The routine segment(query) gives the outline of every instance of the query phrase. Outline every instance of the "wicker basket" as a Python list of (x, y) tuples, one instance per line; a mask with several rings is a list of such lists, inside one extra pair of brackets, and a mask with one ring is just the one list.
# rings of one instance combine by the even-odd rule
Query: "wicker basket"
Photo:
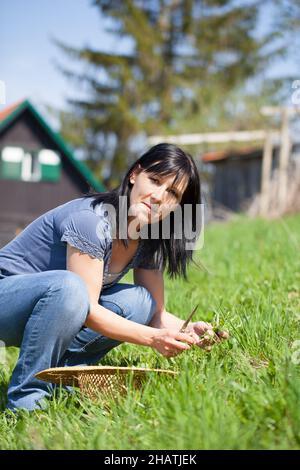
[(173, 371), (160, 369), (125, 367), (97, 366), (74, 366), (72, 367), (50, 368), (37, 373), (35, 377), (41, 380), (62, 385), (69, 386), (79, 387), (83, 395), (93, 399), (99, 398), (101, 396), (104, 398), (116, 398), (121, 395), (125, 395), (128, 390), (128, 384), (132, 383), (133, 387), (137, 389), (141, 387), (144, 381), (152, 374), (167, 375), (173, 378), (179, 374)]

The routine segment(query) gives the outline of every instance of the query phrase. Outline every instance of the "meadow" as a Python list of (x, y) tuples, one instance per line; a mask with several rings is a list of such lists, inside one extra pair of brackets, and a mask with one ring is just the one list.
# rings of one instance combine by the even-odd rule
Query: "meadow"
[[(81, 396), (79, 392), (72, 395), (64, 392), (50, 402), (47, 411), (23, 412), (14, 417), (4, 413), (7, 385), (19, 351), (15, 348), (8, 348), (5, 360), (0, 365), (0, 449), (245, 449), (300, 449), (300, 259), (300, 215), (275, 221), (251, 220), (241, 217), (227, 223), (215, 223), (206, 228), (204, 248), (196, 253), (196, 260), (203, 264), (203, 270), (191, 265), (188, 271), (188, 281), (166, 279), (166, 309), (184, 319), (198, 301), (201, 302), (195, 320), (216, 321), (230, 332), (230, 340), (214, 347), (209, 354), (196, 346), (173, 359), (166, 359), (150, 348), (127, 344), (123, 344), (106, 355), (100, 364), (166, 368), (180, 372), (176, 379), (150, 377), (141, 390), (135, 390), (129, 386), (128, 395), (117, 400), (93, 401)], [(123, 281), (133, 280), (130, 273)]]

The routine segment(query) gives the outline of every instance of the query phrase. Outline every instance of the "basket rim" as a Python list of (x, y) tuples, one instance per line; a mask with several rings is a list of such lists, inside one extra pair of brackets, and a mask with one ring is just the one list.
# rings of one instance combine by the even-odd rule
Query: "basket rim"
[(129, 372), (134, 372), (138, 375), (142, 375), (149, 372), (153, 372), (175, 376), (180, 373), (172, 370), (153, 368), (112, 366), (66, 366), (64, 367), (49, 368), (35, 373), (35, 377), (46, 382), (58, 383), (62, 382), (66, 384), (70, 384), (78, 382), (79, 376), (83, 374), (86, 375), (92, 374), (101, 375), (113, 375), (118, 373), (125, 374)]

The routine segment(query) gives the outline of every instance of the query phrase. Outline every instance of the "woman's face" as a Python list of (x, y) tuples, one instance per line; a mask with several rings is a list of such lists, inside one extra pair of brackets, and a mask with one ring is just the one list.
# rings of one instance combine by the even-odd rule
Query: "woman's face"
[(130, 205), (129, 216), (138, 219), (140, 228), (141, 227), (146, 224), (155, 223), (164, 218), (172, 211), (174, 211), (180, 203), (188, 182), (188, 177), (183, 181), (177, 181), (176, 186), (172, 185), (176, 176), (163, 177), (142, 171), (139, 173), (135, 172), (130, 176), (130, 181), (133, 185), (131, 190), (130, 199)]

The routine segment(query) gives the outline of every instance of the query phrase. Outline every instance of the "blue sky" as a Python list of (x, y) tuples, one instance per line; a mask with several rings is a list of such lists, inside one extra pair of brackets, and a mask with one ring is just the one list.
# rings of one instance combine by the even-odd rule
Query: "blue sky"
[[(87, 45), (107, 50), (121, 51), (126, 45), (119, 42), (104, 31), (104, 22), (100, 17), (98, 10), (92, 7), (90, 0), (1, 0), (0, 5), (0, 80), (5, 81), (6, 95), (6, 106), (23, 98), (29, 98), (36, 105), (49, 104), (53, 106), (63, 107), (66, 97), (74, 96), (75, 90), (65, 78), (55, 69), (54, 61), (60, 61), (65, 64), (66, 58), (51, 41), (52, 36), (72, 46), (79, 47)], [(5, 106), (0, 105), (0, 111)], [(70, 62), (73, 68), (74, 63)]]
[[(6, 91), (6, 106), (23, 98), (29, 98), (36, 106), (51, 105), (57, 107), (64, 107), (66, 97), (74, 97), (77, 90), (56, 70), (54, 62), (59, 60), (66, 64), (66, 59), (51, 41), (52, 36), (70, 45), (80, 47), (87, 45), (104, 50), (112, 50), (116, 51), (127, 50), (128, 44), (122, 42), (106, 33), (104, 20), (100, 18), (98, 9), (91, 7), (91, 0), (1, 0), (0, 5), (0, 80), (5, 81)], [(279, 61), (270, 68), (268, 74), (272, 76), (279, 75), (283, 71), (288, 74), (296, 71), (296, 67), (291, 57), (287, 62)], [(265, 11), (260, 22), (259, 31), (263, 31), (269, 26), (271, 9)], [(0, 111), (5, 105), (0, 104)]]

